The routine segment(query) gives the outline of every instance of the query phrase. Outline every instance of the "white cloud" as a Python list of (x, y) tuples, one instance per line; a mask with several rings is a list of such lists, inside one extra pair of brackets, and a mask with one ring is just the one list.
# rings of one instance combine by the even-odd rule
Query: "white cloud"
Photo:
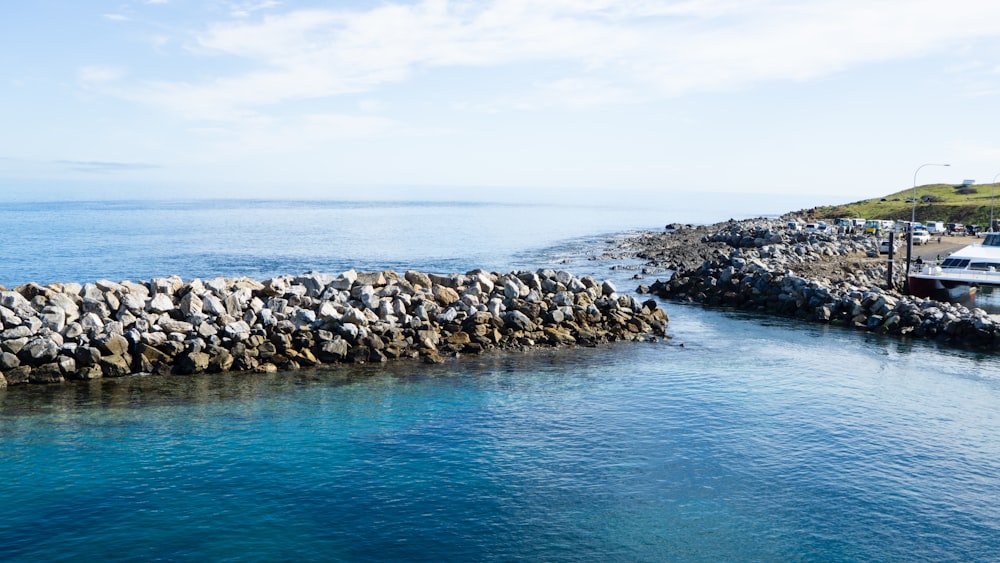
[(127, 21), (131, 18), (122, 14), (104, 14), (103, 17), (108, 20), (113, 21)]
[[(554, 75), (536, 92), (509, 93), (517, 107), (547, 107), (561, 90), (567, 104), (617, 103), (652, 96), (673, 96), (691, 92), (742, 88), (767, 80), (802, 80), (829, 75), (857, 65), (921, 56), (980, 36), (1000, 33), (1000, 4), (968, 0), (953, 0), (945, 10), (936, 0), (834, 0), (804, 3), (791, 0), (689, 0), (680, 2), (577, 0), (466, 2), (428, 0), (414, 4), (379, 4), (369, 10), (298, 10), (244, 22), (255, 11), (279, 7), (277, 1), (232, 4), (241, 19), (209, 26), (197, 36), (198, 57), (236, 57), (247, 70), (204, 80), (149, 82), (124, 94), (196, 119), (229, 119), (284, 102), (374, 91), (381, 86), (403, 81), (422, 69), (457, 67), (495, 67), (525, 63), (558, 63), (561, 75)], [(587, 95), (579, 85), (599, 85), (595, 93)]]
[(232, 17), (241, 18), (245, 18), (249, 17), (256, 12), (270, 9), (279, 6), (281, 2), (274, 0), (258, 0), (247, 2), (234, 2), (230, 3), (230, 13)]

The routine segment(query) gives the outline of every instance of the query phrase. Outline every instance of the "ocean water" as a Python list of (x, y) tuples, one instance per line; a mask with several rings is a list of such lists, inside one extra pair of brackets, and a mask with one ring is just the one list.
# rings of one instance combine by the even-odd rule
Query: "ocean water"
[[(0, 561), (264, 561), (287, 560), (366, 561), (994, 561), (1000, 551), (1000, 370), (995, 356), (742, 313), (663, 303), (671, 318), (668, 341), (451, 359), (443, 365), (404, 363), (282, 373), (133, 378), (0, 390)], [(170, 274), (204, 277), (412, 267), (437, 271), (555, 267), (611, 279), (626, 291), (640, 283), (594, 256), (620, 232), (682, 220), (683, 209), (622, 207), (274, 202), (6, 204), (0, 233), (1, 283), (145, 278)]]

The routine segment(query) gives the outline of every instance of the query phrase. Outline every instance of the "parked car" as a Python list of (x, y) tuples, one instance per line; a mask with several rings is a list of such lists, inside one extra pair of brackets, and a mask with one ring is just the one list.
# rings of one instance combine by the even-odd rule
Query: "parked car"
[(965, 230), (965, 234), (975, 235), (979, 233), (982, 229), (981, 225), (973, 224), (969, 224), (964, 226)]
[(846, 234), (854, 234), (854, 224), (851, 219), (847, 218), (840, 218), (835, 221), (834, 225), (839, 232)]
[(819, 231), (819, 227), (817, 223), (807, 223), (804, 228), (802, 232), (809, 233), (815, 233)]
[(912, 233), (912, 239), (914, 245), (923, 245), (929, 242), (931, 237), (926, 228), (922, 226), (915, 226)]
[(882, 240), (879, 245), (879, 254), (888, 254), (889, 252), (890, 244), (892, 244), (894, 251), (900, 247), (898, 241)]

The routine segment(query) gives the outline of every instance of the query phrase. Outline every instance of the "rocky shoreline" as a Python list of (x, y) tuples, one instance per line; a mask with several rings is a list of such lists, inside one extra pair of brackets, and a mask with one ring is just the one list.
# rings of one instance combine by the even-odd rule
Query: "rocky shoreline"
[(790, 233), (783, 228), (789, 216), (780, 218), (731, 221), (710, 226), (681, 228), (675, 232), (647, 233), (628, 239), (626, 245), (633, 255), (646, 261), (641, 270), (647, 275), (671, 271), (672, 275), (667, 279), (639, 287), (639, 292), (653, 294), (665, 299), (741, 309), (843, 326), (865, 331), (902, 337), (931, 339), (954, 346), (994, 350), (1000, 348), (1000, 318), (981, 309), (904, 295), (894, 289), (902, 286), (906, 266), (899, 261), (894, 267), (892, 284), (888, 282), (887, 258), (877, 253), (877, 239), (869, 235)]
[(549, 346), (592, 346), (609, 341), (655, 339), (666, 335), (667, 315), (652, 298), (643, 303), (619, 293), (613, 284), (554, 270), (524, 271), (501, 274), (478, 270), (462, 274), (438, 275), (414, 271), (361, 273), (351, 270), (335, 276), (313, 272), (258, 281), (246, 278), (185, 281), (176, 276), (137, 282), (103, 280), (86, 284), (27, 284), (8, 290), (0, 287), (0, 387), (30, 383), (43, 384), (142, 374), (190, 374), (233, 371), (271, 372), (325, 364), (382, 362), (407, 358), (439, 363), (444, 355)]

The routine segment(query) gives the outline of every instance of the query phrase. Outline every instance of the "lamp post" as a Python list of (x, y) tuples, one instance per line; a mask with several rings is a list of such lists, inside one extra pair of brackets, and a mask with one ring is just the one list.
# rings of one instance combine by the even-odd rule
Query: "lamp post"
[(906, 273), (904, 281), (904, 293), (910, 294), (909, 276), (911, 265), (913, 230), (913, 225), (915, 222), (915, 217), (917, 178), (918, 173), (923, 167), (930, 166), (940, 166), (947, 167), (951, 164), (935, 163), (926, 163), (917, 167), (914, 173), (913, 182), (911, 221), (910, 225), (908, 229), (907, 240), (906, 269)]

